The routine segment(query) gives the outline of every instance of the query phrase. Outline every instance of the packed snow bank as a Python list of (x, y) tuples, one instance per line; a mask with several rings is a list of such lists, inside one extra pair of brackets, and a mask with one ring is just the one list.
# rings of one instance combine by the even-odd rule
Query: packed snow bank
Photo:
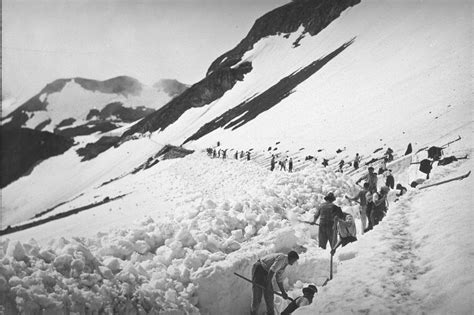
[[(200, 167), (201, 171), (190, 178), (187, 185), (199, 186), (207, 183), (211, 189), (206, 195), (214, 194), (214, 199), (205, 198), (206, 192), (180, 199), (179, 206), (158, 221), (148, 218), (131, 227), (100, 234), (91, 238), (77, 237), (72, 239), (60, 238), (43, 246), (34, 241), (22, 242), (3, 238), (0, 254), (3, 297), (2, 304), (29, 312), (45, 309), (49, 312), (78, 311), (110, 311), (116, 313), (126, 313), (132, 311), (178, 311), (182, 313), (199, 313), (220, 314), (224, 309), (226, 314), (240, 314), (248, 311), (250, 286), (232, 274), (236, 271), (250, 277), (250, 268), (254, 261), (266, 253), (296, 249), (302, 253), (315, 245), (314, 237), (315, 230), (296, 221), (300, 218), (309, 219), (327, 192), (334, 191), (340, 203), (348, 205), (343, 194), (354, 192), (353, 184), (347, 176), (316, 166), (294, 174), (261, 170), (262, 176), (250, 171), (258, 167), (253, 162), (212, 160), (204, 155), (197, 154), (170, 163), (176, 171), (180, 170), (180, 176), (173, 172), (161, 172), (179, 195), (185, 197), (181, 191), (190, 192), (179, 178), (190, 174)], [(288, 269), (286, 282), (289, 287), (302, 278), (316, 282), (319, 278), (327, 276), (328, 256), (318, 249), (302, 254), (300, 265)], [(211, 172), (222, 172), (227, 179), (212, 184), (205, 176), (200, 180), (196, 178)], [(248, 189), (245, 194), (240, 194), (243, 188)], [(314, 273), (314, 266), (322, 266)]]
[[(359, 241), (338, 251), (335, 257), (338, 262), (338, 271), (331, 282), (321, 290), (317, 299), (312, 305), (299, 310), (294, 314), (351, 314), (355, 312), (368, 312), (380, 314), (408, 314), (419, 313), (442, 314), (450, 313), (463, 314), (471, 314), (474, 306), (471, 298), (474, 286), (474, 278), (472, 270), (473, 241), (471, 224), (473, 217), (471, 210), (473, 175), (462, 181), (455, 181), (423, 190), (411, 190), (396, 203), (392, 203), (387, 216), (373, 231), (359, 237)], [(464, 174), (473, 169), (472, 160), (467, 162), (459, 161), (447, 166), (435, 168), (433, 176), (426, 184), (437, 182)]]

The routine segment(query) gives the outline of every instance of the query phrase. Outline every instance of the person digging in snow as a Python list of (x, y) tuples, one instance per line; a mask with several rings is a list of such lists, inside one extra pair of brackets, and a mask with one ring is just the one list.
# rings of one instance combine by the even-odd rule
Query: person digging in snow
[(331, 192), (324, 197), (325, 201), (317, 210), (314, 216), (313, 224), (316, 224), (317, 219), (320, 218), (318, 235), (319, 243), (319, 247), (325, 249), (328, 242), (330, 243), (331, 248), (333, 248), (335, 244), (334, 235), (334, 220), (335, 216), (342, 216), (342, 209), (333, 203), (336, 199), (333, 193)]
[(287, 315), (291, 314), (297, 309), (302, 306), (310, 305), (312, 303), (314, 296), (318, 291), (315, 285), (308, 285), (308, 286), (302, 289), (303, 294), (304, 295), (297, 298), (289, 304), (281, 314), (282, 315)]
[(289, 298), (283, 286), (283, 280), (282, 276), (285, 269), (288, 265), (292, 265), (299, 259), (299, 255), (294, 251), (290, 251), (287, 255), (280, 253), (274, 253), (264, 256), (255, 263), (252, 268), (252, 282), (254, 283), (252, 287), (252, 294), (251, 315), (257, 315), (263, 294), (268, 315), (274, 315), (274, 296), (272, 282), (273, 276), (275, 276), (277, 284), (281, 291), (281, 295), (285, 299)]
[(368, 168), (368, 174), (358, 180), (356, 183), (357, 184), (363, 180), (364, 180), (365, 178), (369, 185), (369, 190), (372, 194), (373, 193), (377, 191), (377, 174), (374, 173), (374, 169), (372, 166)]
[(369, 185), (368, 183), (364, 183), (363, 188), (355, 197), (352, 197), (346, 196), (347, 199), (354, 201), (359, 202), (360, 208), (360, 212), (362, 227), (362, 234), (364, 234), (365, 230), (367, 227), (367, 217), (368, 219), (367, 212), (367, 201), (366, 196), (369, 191), (368, 190)]
[(373, 199), (374, 207), (371, 214), (372, 218), (373, 226), (378, 225), (378, 223), (382, 220), (386, 213), (388, 209), (388, 202), (387, 197), (389, 190), (390, 189), (386, 186), (382, 186), (379, 193), (377, 193), (377, 192), (373, 194)]
[(341, 245), (343, 247), (349, 243), (357, 241), (356, 237), (357, 233), (355, 222), (353, 216), (348, 213), (343, 213), (342, 217), (336, 216), (335, 220), (337, 224), (337, 230), (339, 238), (336, 244), (331, 251), (331, 255), (335, 254), (337, 248)]

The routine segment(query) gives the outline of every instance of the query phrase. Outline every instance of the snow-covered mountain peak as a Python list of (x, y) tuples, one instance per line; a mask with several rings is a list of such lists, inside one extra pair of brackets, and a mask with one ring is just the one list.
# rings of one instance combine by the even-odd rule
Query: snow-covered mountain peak
[(23, 127), (65, 134), (71, 136), (99, 131), (107, 131), (144, 117), (165, 104), (186, 87), (179, 86), (177, 81), (167, 89), (157, 89), (143, 84), (131, 77), (125, 76), (120, 76), (103, 81), (80, 78), (58, 79), (48, 84), (36, 95), (20, 106), (3, 119), (2, 124), (8, 127)]

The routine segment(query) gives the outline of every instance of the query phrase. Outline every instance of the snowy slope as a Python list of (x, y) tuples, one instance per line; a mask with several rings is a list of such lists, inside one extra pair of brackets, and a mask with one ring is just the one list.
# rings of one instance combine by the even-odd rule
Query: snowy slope
[(274, 36), (260, 40), (252, 51), (245, 53), (243, 61), (252, 61), (253, 70), (222, 98), (194, 114), (199, 119), (192, 124), (197, 127), (253, 96), (266, 90), (283, 78), (331, 52), (354, 37), (354, 42), (342, 52), (293, 90), (291, 94), (272, 108), (235, 130), (220, 128), (196, 141), (195, 145), (200, 147), (212, 144), (219, 140), (229, 147), (266, 147), (281, 140), (283, 145), (296, 149), (300, 147), (323, 148), (331, 151), (346, 145), (351, 152), (374, 150), (376, 145), (387, 144), (401, 148), (414, 139), (433, 140), (437, 135), (431, 130), (442, 130), (445, 134), (473, 120), (470, 103), (472, 99), (471, 68), (464, 66), (472, 61), (470, 4), (466, 2), (447, 3), (443, 2), (366, 1), (345, 11), (343, 15), (314, 37), (307, 35), (299, 42), (300, 46), (293, 49), (292, 44), (299, 34), (291, 34), (289, 38)]
[[(333, 157), (332, 164), (357, 152), (370, 158), (375, 148), (391, 146), (400, 157), (410, 141), (416, 152), (420, 147), (444, 144), (460, 135), (462, 139), (445, 152), (458, 156), (472, 153), (471, 70), (466, 65), (472, 61), (470, 4), (466, 2), (408, 1), (365, 1), (349, 9), (316, 36), (304, 35), (302, 26), (297, 32), (262, 38), (241, 60), (252, 62), (252, 70), (220, 98), (206, 105), (189, 109), (167, 128), (136, 137), (106, 151), (90, 161), (82, 162), (73, 150), (40, 163), (31, 174), (2, 189), (2, 228), (25, 222), (46, 209), (59, 205), (39, 218), (49, 217), (104, 200), (114, 199), (74, 215), (26, 230), (2, 237), (0, 289), (8, 292), (0, 302), (10, 308), (16, 296), (23, 296), (16, 306), (33, 311), (42, 307), (52, 311), (108, 310), (117, 313), (137, 311), (168, 311), (172, 314), (247, 314), (250, 301), (250, 285), (232, 275), (236, 271), (249, 276), (252, 263), (265, 253), (296, 249), (302, 254), (299, 263), (287, 271), (285, 284), (295, 298), (307, 282), (320, 285), (328, 274), (329, 252), (316, 247), (317, 228), (298, 223), (298, 219), (309, 220), (327, 192), (334, 191), (343, 209), (357, 215), (358, 207), (345, 200), (344, 194), (356, 194), (355, 180), (366, 170), (344, 175), (311, 163), (297, 173), (269, 172), (261, 154), (270, 146), (278, 146), (277, 153), (299, 152), (298, 159), (308, 154)], [(402, 313), (472, 313), (473, 306), (468, 294), (473, 287), (471, 227), (472, 175), (468, 179), (425, 190), (412, 190), (397, 203), (392, 203), (387, 218), (371, 232), (357, 237), (359, 241), (340, 250), (336, 256), (334, 279), (324, 288), (311, 306), (301, 310), (302, 314), (372, 312), (379, 314)], [(181, 144), (203, 128), (203, 136), (186, 143), (186, 147), (197, 149), (197, 153), (182, 159), (160, 162), (151, 169), (130, 173), (167, 143)], [(243, 150), (253, 148), (252, 154), (260, 154), (260, 161), (212, 160), (199, 151), (218, 142), (225, 148)], [(409, 162), (422, 160), (427, 154), (421, 151), (388, 166), (394, 168), (396, 180), (405, 186), (423, 175)], [(445, 167), (435, 167), (430, 183), (456, 176), (472, 169), (471, 159)], [(48, 273), (25, 268), (23, 260), (47, 268)], [(81, 147), (102, 135), (77, 138)], [(57, 293), (48, 292), (48, 283), (57, 284)], [(236, 130), (221, 128), (235, 122), (239, 123)], [(276, 303), (280, 311), (286, 304), (277, 297)], [(344, 146), (348, 149), (338, 156), (333, 152)], [(251, 117), (262, 105), (271, 106)], [(21, 289), (35, 283), (35, 289)], [(465, 240), (464, 246), (453, 241)]]

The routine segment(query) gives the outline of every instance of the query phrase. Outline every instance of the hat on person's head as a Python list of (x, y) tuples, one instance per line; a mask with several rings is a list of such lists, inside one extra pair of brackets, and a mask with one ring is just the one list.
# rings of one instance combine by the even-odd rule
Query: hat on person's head
[(370, 166), (368, 169), (369, 171), (372, 170), (373, 172), (374, 168), (375, 167)]
[(331, 201), (335, 201), (336, 199), (333, 193), (331, 192), (329, 192), (324, 198), (324, 200), (331, 202)]
[(389, 187), (385, 186), (382, 186), (380, 189), (380, 191), (384, 193), (388, 193), (390, 191)]
[(311, 294), (313, 295), (319, 291), (317, 290), (316, 286), (312, 285), (308, 285), (307, 287), (303, 288), (303, 294)]

